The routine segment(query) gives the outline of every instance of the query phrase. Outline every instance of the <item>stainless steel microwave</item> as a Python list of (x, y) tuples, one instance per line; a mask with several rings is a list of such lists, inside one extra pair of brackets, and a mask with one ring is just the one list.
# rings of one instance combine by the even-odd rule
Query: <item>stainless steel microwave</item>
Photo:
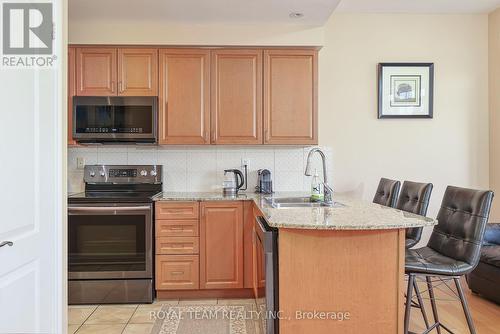
[(157, 143), (157, 123), (158, 117), (156, 97), (73, 97), (73, 137), (77, 142), (84, 143)]

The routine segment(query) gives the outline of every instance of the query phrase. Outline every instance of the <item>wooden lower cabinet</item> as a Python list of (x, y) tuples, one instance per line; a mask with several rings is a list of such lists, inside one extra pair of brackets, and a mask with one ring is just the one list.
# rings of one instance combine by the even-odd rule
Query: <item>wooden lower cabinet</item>
[(156, 290), (178, 290), (199, 289), (199, 255), (156, 255)]
[(244, 272), (243, 257), (243, 202), (233, 201), (235, 202), (201, 202), (201, 209), (200, 232), (200, 289), (220, 289), (243, 288), (243, 276)]
[(252, 289), (254, 280), (253, 248), (254, 204), (250, 201), (214, 201), (188, 202), (167, 201), (156, 203), (155, 240), (156, 265), (155, 274), (156, 281), (155, 285), (159, 298), (247, 298), (253, 295)]

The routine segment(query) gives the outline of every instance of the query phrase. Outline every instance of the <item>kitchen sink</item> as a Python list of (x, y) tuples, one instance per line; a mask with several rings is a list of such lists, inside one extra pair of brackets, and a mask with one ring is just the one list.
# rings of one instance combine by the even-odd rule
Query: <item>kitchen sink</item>
[(329, 203), (312, 201), (310, 197), (284, 197), (278, 198), (270, 197), (266, 197), (264, 200), (274, 208), (289, 208), (312, 207), (344, 207), (344, 205), (338, 202)]

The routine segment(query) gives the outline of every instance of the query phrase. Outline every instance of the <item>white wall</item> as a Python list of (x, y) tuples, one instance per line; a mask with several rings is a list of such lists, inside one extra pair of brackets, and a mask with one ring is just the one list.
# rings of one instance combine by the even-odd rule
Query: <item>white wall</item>
[[(497, 192), (497, 197), (499, 196), (500, 186), (500, 119), (499, 115), (500, 111), (500, 27), (500, 8), (489, 15), (489, 99), (490, 117), (490, 185), (493, 190)], [(493, 205), (493, 209), (490, 220), (496, 222), (500, 222), (500, 205), (497, 198), (497, 202)]]
[[(436, 216), (446, 185), (488, 188), (488, 15), (456, 15), (334, 14), (325, 28), (325, 48), (321, 51), (320, 66), (320, 142), (333, 148), (334, 178), (338, 190), (356, 189), (359, 195), (369, 200), (373, 195), (380, 177), (430, 182), (435, 185), (429, 216)], [(434, 119), (412, 120), (377, 120), (377, 66), (378, 62), (435, 62)]]
[[(334, 184), (338, 191), (354, 191), (363, 198), (371, 200), (380, 177), (432, 182), (435, 186), (429, 214), (435, 216), (447, 184), (470, 187), (487, 188), (489, 184), (488, 165), (488, 15), (418, 15), (396, 14), (345, 14), (335, 13), (324, 27), (316, 28), (307, 27), (247, 25), (176, 26), (155, 22), (137, 22), (130, 24), (123, 22), (70, 22), (70, 43), (126, 43), (248, 45), (324, 45), (320, 55), (319, 92), (320, 144), (332, 148), (333, 158)], [(435, 62), (434, 120), (377, 120), (377, 76), (376, 67), (378, 62)]]

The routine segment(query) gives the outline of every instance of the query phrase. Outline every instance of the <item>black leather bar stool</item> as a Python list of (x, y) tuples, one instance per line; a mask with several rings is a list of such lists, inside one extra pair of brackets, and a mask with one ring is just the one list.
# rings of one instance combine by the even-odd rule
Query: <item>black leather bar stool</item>
[[(469, 329), (472, 334), (476, 333), (468, 305), (460, 281), (461, 277), (474, 269), (479, 261), (481, 247), (493, 197), (493, 192), (468, 189), (449, 186), (446, 190), (438, 216), (438, 225), (434, 228), (427, 246), (419, 249), (410, 249), (406, 251), (406, 259), (405, 270), (408, 275), (408, 285), (406, 299), (404, 334), (408, 333), (413, 288), (415, 284), (416, 277), (423, 276), (426, 280), (434, 318), (434, 323), (423, 333), (428, 333), (434, 329), (440, 334), (442, 328), (450, 333), (454, 333), (439, 320), (433, 288), (432, 278), (436, 278), (440, 284), (453, 280), (464, 311)], [(421, 297), (417, 291), (417, 297), (422, 308)]]
[[(397, 202), (396, 208), (400, 210), (413, 213), (422, 216), (426, 216), (433, 187), (433, 183), (420, 183), (408, 181), (405, 181), (402, 186), (401, 193)], [(405, 248), (410, 248), (416, 245), (420, 241), (422, 233), (423, 227), (416, 228), (410, 228), (406, 230)]]
[(398, 181), (382, 178), (379, 183), (373, 202), (374, 203), (390, 207), (395, 207), (399, 192), (401, 183)]

